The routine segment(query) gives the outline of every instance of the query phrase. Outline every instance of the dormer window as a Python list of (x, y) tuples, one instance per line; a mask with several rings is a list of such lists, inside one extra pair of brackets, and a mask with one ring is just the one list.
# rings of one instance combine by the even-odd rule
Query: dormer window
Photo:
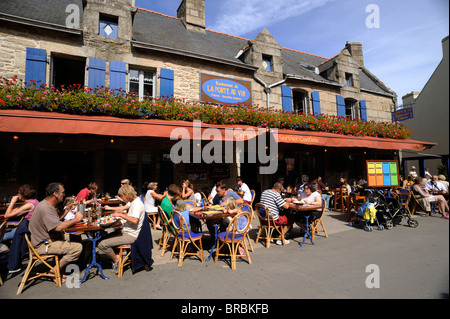
[(263, 71), (267, 71), (271, 72), (272, 70), (272, 57), (267, 55), (263, 55), (262, 60)]
[(353, 87), (353, 75), (350, 73), (345, 73), (346, 85), (348, 87)]
[(99, 21), (99, 35), (114, 39), (118, 39), (118, 18), (117, 16), (113, 16), (102, 14), (100, 12)]

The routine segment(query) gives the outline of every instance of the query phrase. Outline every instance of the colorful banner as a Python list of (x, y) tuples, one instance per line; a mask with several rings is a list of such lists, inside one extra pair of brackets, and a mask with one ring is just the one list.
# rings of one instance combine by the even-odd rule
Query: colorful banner
[(373, 160), (375, 161), (368, 160), (366, 163), (367, 167), (368, 187), (399, 187), (399, 178), (398, 161), (387, 161)]

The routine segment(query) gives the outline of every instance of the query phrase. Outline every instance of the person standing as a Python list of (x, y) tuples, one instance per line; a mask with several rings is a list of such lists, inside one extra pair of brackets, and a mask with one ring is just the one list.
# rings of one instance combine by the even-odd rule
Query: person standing
[[(72, 262), (77, 261), (82, 251), (82, 243), (74, 243), (64, 240), (64, 235), (63, 231), (81, 221), (83, 217), (80, 211), (76, 213), (74, 219), (62, 222), (56, 208), (57, 204), (63, 201), (65, 193), (64, 186), (60, 183), (55, 182), (48, 185), (45, 191), (46, 197), (36, 207), (29, 224), (29, 228), (31, 235), (31, 243), (38, 254), (54, 254), (63, 256), (60, 260), (59, 264), (62, 275), (66, 266)], [(63, 275), (62, 282), (65, 282)], [(55, 272), (54, 268), (51, 272)]]

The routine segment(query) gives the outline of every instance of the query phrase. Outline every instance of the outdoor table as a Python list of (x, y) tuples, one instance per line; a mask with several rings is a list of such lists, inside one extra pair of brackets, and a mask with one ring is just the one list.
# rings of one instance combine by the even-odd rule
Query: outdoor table
[(122, 224), (120, 220), (117, 220), (115, 223), (107, 227), (103, 227), (97, 224), (97, 222), (95, 221), (91, 223), (76, 224), (73, 226), (65, 230), (67, 233), (74, 232), (85, 232), (87, 237), (93, 244), (92, 251), (92, 262), (87, 267), (83, 278), (78, 284), (83, 283), (86, 279), (90, 269), (94, 266), (98, 268), (99, 271), (102, 278), (106, 280), (110, 279), (103, 274), (103, 270), (101, 265), (96, 261), (96, 245), (97, 241), (101, 238), (101, 232), (105, 230), (110, 228), (117, 229), (122, 227)]
[(305, 242), (306, 238), (308, 235), (313, 246), (314, 245), (316, 244), (313, 242), (311, 234), (309, 230), (309, 221), (310, 213), (317, 210), (322, 209), (322, 206), (316, 206), (307, 204), (297, 203), (291, 203), (290, 205), (290, 209), (295, 211), (298, 212), (303, 213), (306, 219), (306, 229), (304, 229), (306, 232), (303, 238), (303, 242), (301, 244), (300, 248), (302, 248)]
[[(205, 221), (210, 220), (212, 221), (227, 217), (233, 217), (237, 215), (237, 212), (233, 213), (225, 213), (222, 211), (209, 207), (203, 207), (203, 208), (199, 210), (194, 212), (190, 212), (189, 215), (197, 219)], [(215, 230), (215, 234), (214, 243), (210, 251), (210, 254), (208, 258), (205, 262), (208, 262), (211, 258), (216, 246), (217, 238), (218, 234), (216, 233), (219, 226), (218, 222), (213, 224)]]

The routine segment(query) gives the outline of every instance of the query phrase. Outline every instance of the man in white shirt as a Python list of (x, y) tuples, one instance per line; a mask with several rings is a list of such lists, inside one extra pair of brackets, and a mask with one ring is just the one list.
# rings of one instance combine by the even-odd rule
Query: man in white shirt
[(431, 180), (429, 182), (425, 183), (424, 188), (425, 189), (429, 191), (435, 191), (441, 192), (445, 199), (448, 200), (449, 196), (448, 191), (444, 185), (444, 184), (440, 182), (437, 175), (433, 175)]
[(243, 182), (241, 177), (239, 175), (236, 179), (237, 185), (236, 187), (238, 195), (240, 195), (243, 199), (245, 204), (251, 204), (252, 202), (252, 195), (249, 187)]

